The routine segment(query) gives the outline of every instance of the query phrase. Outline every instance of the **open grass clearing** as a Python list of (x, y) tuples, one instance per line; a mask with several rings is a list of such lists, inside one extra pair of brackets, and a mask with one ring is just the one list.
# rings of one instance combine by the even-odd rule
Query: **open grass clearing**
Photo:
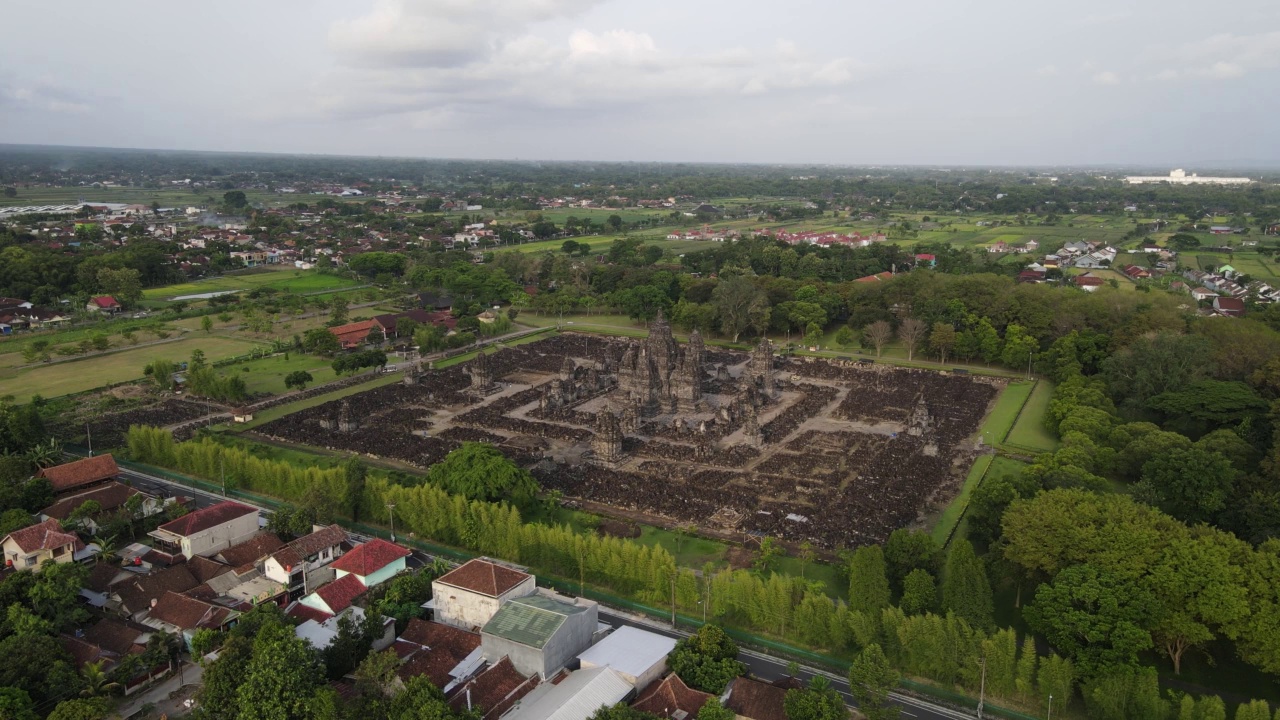
[(1053, 393), (1052, 383), (1041, 379), (1036, 385), (1004, 442), (1014, 449), (1026, 449), (1041, 452), (1050, 452), (1056, 449), (1060, 443), (1043, 424)]
[(223, 275), (189, 282), (146, 289), (143, 294), (145, 300), (171, 300), (184, 296), (233, 291), (245, 291), (267, 286), (281, 292), (304, 293), (343, 289), (359, 285), (357, 281), (335, 275), (295, 269), (291, 267), (274, 267), (263, 271)]
[(271, 408), (256, 414), (252, 422), (233, 426), (236, 431), (250, 430), (268, 422), (298, 411), (323, 404), (330, 401), (364, 392), (372, 388), (399, 382), (402, 378), (402, 373), (394, 372), (370, 376), (369, 382), (342, 388), (333, 392), (306, 398), (293, 403), (289, 403)]
[(227, 373), (240, 373), (250, 394), (264, 393), (271, 394), (280, 394), (288, 391), (284, 384), (285, 377), (292, 372), (301, 370), (310, 373), (314, 379), (310, 386), (332, 381), (338, 378), (328, 359), (300, 353), (288, 353), (235, 364), (221, 370)]
[(178, 341), (90, 357), (83, 359), (6, 372), (0, 378), (0, 395), (13, 395), (17, 402), (25, 402), (37, 394), (47, 398), (85, 391), (107, 385), (144, 378), (144, 366), (157, 359), (164, 359), (176, 362), (187, 361), (195, 350), (202, 350), (210, 362), (247, 353), (255, 346), (254, 342), (219, 336), (190, 336)]

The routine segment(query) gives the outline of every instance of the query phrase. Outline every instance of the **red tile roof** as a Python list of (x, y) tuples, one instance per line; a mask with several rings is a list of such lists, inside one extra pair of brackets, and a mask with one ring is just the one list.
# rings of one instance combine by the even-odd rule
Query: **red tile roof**
[(312, 607), (295, 602), (286, 610), (286, 614), (302, 621), (313, 620), (319, 623), (323, 623), (333, 617), (333, 615)]
[(267, 532), (263, 532), (245, 541), (220, 551), (217, 556), (228, 565), (238, 569), (252, 566), (272, 553), (284, 547), (284, 543), (274, 534)]
[(327, 548), (338, 546), (347, 539), (347, 532), (338, 525), (334, 524), (299, 538), (289, 543), (288, 546), (304, 559), (318, 553)]
[(368, 336), (370, 329), (376, 325), (373, 320), (366, 320), (328, 328), (335, 336), (343, 347), (354, 347), (363, 344)]
[(195, 511), (170, 522), (161, 525), (158, 529), (182, 536), (189, 536), (230, 521), (251, 513), (257, 514), (258, 509), (232, 501), (225, 501), (215, 505)]
[(397, 560), (406, 557), (412, 553), (409, 549), (383, 540), (379, 538), (374, 539), (358, 546), (333, 563), (331, 567), (335, 569), (363, 577), (371, 575)]
[(482, 644), (479, 634), (469, 632), (447, 625), (413, 618), (404, 632), (399, 636), (399, 640), (412, 643), (429, 648), (447, 647), (459, 653), (464, 657)]
[(112, 296), (100, 296), (92, 298), (91, 302), (101, 308), (107, 309), (121, 307), (120, 303)]
[(1079, 286), (1100, 286), (1104, 284), (1104, 279), (1100, 277), (1082, 275), (1073, 278), (1072, 282)]
[(752, 720), (787, 720), (784, 708), (784, 700), (787, 690), (764, 682), (745, 677), (739, 677), (733, 681), (730, 687), (730, 694), (725, 706), (739, 715)]
[(199, 627), (218, 628), (233, 611), (173, 592), (166, 592), (157, 602), (150, 612), (149, 617), (185, 630), (195, 629)]
[(4, 540), (12, 539), (24, 553), (32, 553), (44, 550), (54, 550), (67, 545), (75, 545), (78, 541), (78, 537), (65, 532), (57, 519), (51, 519), (44, 522), (14, 531), (4, 538)]
[(354, 575), (346, 575), (319, 588), (315, 593), (334, 614), (338, 613), (351, 606), (354, 599), (366, 592), (366, 586)]
[(167, 593), (184, 593), (196, 587), (200, 584), (185, 564), (179, 564), (119, 583), (112, 588), (113, 593), (119, 596), (123, 607), (129, 614), (141, 612), (147, 609), (153, 600), (157, 600)]
[(200, 556), (196, 556), (188, 560), (185, 565), (191, 573), (199, 582), (204, 583), (227, 572), (231, 571), (232, 568), (224, 564), (211, 559)]
[(69, 515), (87, 501), (95, 501), (99, 503), (102, 513), (110, 512), (122, 507), (131, 496), (142, 494), (137, 490), (117, 482), (110, 482), (99, 487), (71, 495), (64, 496), (53, 504), (41, 511), (41, 515), (65, 521)]
[(492, 597), (497, 597), (507, 592), (529, 578), (529, 574), (483, 559), (478, 558), (469, 561), (438, 579), (439, 582), (480, 594)]
[(36, 476), (49, 479), (56, 494), (86, 485), (114, 478), (120, 473), (119, 468), (111, 454), (105, 454), (43, 469)]
[(518, 672), (507, 656), (501, 659), (470, 681), (453, 692), (448, 702), (457, 713), (467, 709), (468, 702), (483, 713), (482, 720), (490, 720), (501, 716), (517, 702), (540, 683), (537, 674), (527, 678)]
[(660, 683), (653, 685), (632, 705), (634, 709), (662, 717), (673, 717), (681, 710), (689, 716), (696, 716), (704, 704), (714, 696), (688, 688), (678, 676), (672, 673)]

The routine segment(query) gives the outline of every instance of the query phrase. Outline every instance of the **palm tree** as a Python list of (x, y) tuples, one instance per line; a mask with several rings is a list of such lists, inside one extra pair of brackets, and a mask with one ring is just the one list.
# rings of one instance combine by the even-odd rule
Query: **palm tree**
[(97, 539), (97, 543), (100, 549), (95, 561), (100, 562), (112, 559), (116, 552), (117, 548), (117, 536), (110, 536)]
[(95, 663), (87, 663), (81, 671), (85, 686), (80, 696), (92, 698), (110, 694), (121, 687), (120, 683), (112, 681), (109, 676), (102, 668), (105, 661), (99, 661)]
[(46, 441), (33, 446), (26, 452), (26, 459), (32, 464), (40, 468), (45, 468), (60, 464), (63, 455), (61, 443), (56, 438), (51, 438)]

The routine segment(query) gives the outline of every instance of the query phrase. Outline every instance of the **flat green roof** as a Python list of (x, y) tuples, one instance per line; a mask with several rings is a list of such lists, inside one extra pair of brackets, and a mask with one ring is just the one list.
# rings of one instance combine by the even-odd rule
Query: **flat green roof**
[(483, 632), (541, 650), (569, 616), (585, 612), (585, 608), (560, 602), (537, 595), (509, 600), (490, 620), (483, 628)]

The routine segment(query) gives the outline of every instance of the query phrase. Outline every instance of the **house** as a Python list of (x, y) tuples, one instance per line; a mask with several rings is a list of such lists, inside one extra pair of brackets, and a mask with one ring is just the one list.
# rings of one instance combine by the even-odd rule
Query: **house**
[(218, 606), (174, 592), (166, 592), (154, 605), (143, 622), (146, 626), (175, 634), (181, 634), (189, 648), (192, 637), (197, 630), (204, 629), (224, 631), (233, 626), (241, 613), (229, 608)]
[(666, 659), (676, 646), (676, 640), (630, 626), (622, 626), (578, 656), (581, 668), (609, 667), (618, 672), (639, 690), (643, 690), (665, 673), (667, 668)]
[(585, 720), (603, 707), (610, 707), (626, 699), (635, 690), (620, 674), (608, 668), (593, 668), (570, 673), (560, 683), (542, 683), (530, 693), (516, 703), (511, 711), (503, 716), (504, 720)]
[(201, 581), (195, 577), (185, 563), (181, 563), (145, 574), (134, 575), (110, 587), (107, 603), (107, 607), (116, 611), (125, 617), (140, 621), (145, 618), (154, 603), (167, 593), (186, 593), (200, 585)]
[(890, 280), (894, 275), (890, 272), (887, 271), (859, 278), (858, 278), (853, 282), (881, 282)]
[(404, 655), (405, 661), (397, 674), (404, 680), (417, 675), (426, 675), (436, 687), (449, 694), (458, 686), (473, 676), (484, 665), (480, 636), (451, 626), (414, 619), (395, 642), (396, 652)]
[[(328, 330), (338, 339), (340, 346), (344, 349), (351, 349), (359, 347), (365, 344), (372, 329), (376, 326), (374, 320), (364, 320), (333, 327)], [(377, 328), (380, 335), (382, 328)]]
[(1071, 282), (1081, 289), (1087, 292), (1092, 292), (1106, 283), (1102, 278), (1087, 274), (1076, 276)]
[(114, 314), (122, 310), (123, 306), (113, 296), (106, 295), (92, 298), (86, 305), (86, 311), (110, 314)]
[(47, 562), (64, 563), (72, 562), (75, 558), (75, 551), (81, 547), (79, 539), (74, 535), (64, 531), (58, 520), (50, 519), (35, 525), (16, 530), (5, 536), (0, 544), (3, 548), (6, 567), (19, 570), (28, 570), (39, 571)]
[(114, 481), (80, 492), (63, 495), (52, 505), (40, 511), (41, 520), (55, 519), (65, 523), (70, 516), (86, 502), (96, 502), (99, 509), (90, 516), (78, 520), (85, 531), (95, 536), (100, 528), (99, 521), (125, 509), (126, 504), (135, 496), (140, 497), (138, 508), (138, 517), (146, 517), (160, 511), (160, 505), (156, 498)]
[(436, 621), (468, 630), (484, 626), (496, 614), (503, 603), (511, 599), (532, 594), (536, 591), (536, 581), (533, 575), (483, 558), (476, 558), (462, 565), (432, 582), (432, 596), (431, 606)]
[(211, 557), (217, 561), (241, 572), (257, 566), (270, 555), (285, 546), (278, 536), (269, 532), (260, 532), (247, 539), (219, 551)]
[(55, 495), (78, 491), (91, 486), (113, 480), (120, 474), (119, 467), (110, 453), (42, 469), (37, 473), (37, 477), (48, 479), (53, 487)]
[(1196, 302), (1210, 300), (1217, 297), (1217, 293), (1204, 287), (1199, 287), (1191, 290), (1191, 295)]
[(1135, 265), (1130, 264), (1123, 267), (1122, 272), (1128, 277), (1135, 280), (1144, 279), (1148, 279), (1151, 277), (1151, 273), (1145, 269)]
[(1216, 235), (1231, 234), (1235, 232), (1235, 229), (1229, 226), (1210, 226), (1209, 232)]
[(226, 501), (198, 510), (162, 525), (148, 535), (154, 539), (155, 551), (168, 555), (172, 558), (183, 556), (189, 559), (196, 556), (209, 557), (224, 549), (249, 539), (259, 531), (259, 516), (257, 508), (232, 501)]
[(1239, 317), (1245, 315), (1245, 305), (1242, 299), (1231, 297), (1214, 297), (1212, 303), (1214, 308), (1219, 314), (1232, 317)]
[(1009, 252), (1010, 248), (1004, 241), (998, 241), (987, 248), (987, 253), (1002, 253)]
[(345, 575), (332, 582), (322, 586), (313, 592), (302, 597), (298, 602), (303, 605), (331, 616), (335, 616), (352, 606), (353, 601), (367, 591), (367, 587), (355, 575)]
[(1045, 281), (1046, 277), (1046, 271), (1042, 270), (1032, 270), (1028, 269), (1020, 272), (1016, 280), (1019, 283), (1040, 283)]
[(723, 699), (725, 707), (733, 711), (738, 717), (750, 720), (787, 720), (784, 708), (784, 701), (788, 688), (747, 677), (740, 677), (733, 680), (726, 689)]
[(406, 559), (412, 552), (402, 546), (385, 541), (379, 538), (375, 538), (358, 546), (331, 564), (338, 580), (350, 575), (355, 577), (366, 587), (372, 587), (392, 578), (406, 568)]
[(926, 263), (931, 267), (936, 266), (936, 256), (932, 254), (916, 254), (915, 257), (917, 264)]
[(595, 602), (579, 598), (570, 600), (546, 589), (540, 589), (537, 594), (512, 599), (503, 604), (481, 631), (483, 653), (486, 660), (495, 661), (506, 655), (520, 673), (540, 675), (543, 679), (551, 678), (579, 654), (590, 647), (598, 627), (598, 607)]
[(294, 540), (268, 558), (263, 565), (263, 572), (269, 578), (286, 586), (289, 592), (289, 599), (293, 600), (334, 579), (336, 573), (330, 566), (333, 561), (342, 555), (342, 545), (347, 539), (346, 531), (336, 524), (315, 530), (311, 534)]
[(643, 693), (632, 705), (632, 709), (672, 720), (687, 720), (696, 716), (706, 702), (715, 696), (691, 689), (674, 673), (667, 676), (664, 680)]
[(501, 717), (539, 684), (540, 680), (537, 675), (527, 676), (520, 674), (506, 657), (498, 662), (491, 664), (482, 672), (455, 689), (449, 700), (450, 707), (457, 713), (473, 710), (480, 712), (481, 720), (496, 720)]
[[(366, 615), (364, 610), (355, 606), (351, 606), (333, 616), (310, 618), (295, 627), (295, 634), (298, 638), (306, 640), (317, 650), (324, 650), (338, 637), (342, 620), (346, 617), (360, 625), (364, 623)], [(395, 640), (395, 619), (382, 616), (383, 634), (372, 641), (371, 645), (373, 652), (380, 652), (390, 646)]]

